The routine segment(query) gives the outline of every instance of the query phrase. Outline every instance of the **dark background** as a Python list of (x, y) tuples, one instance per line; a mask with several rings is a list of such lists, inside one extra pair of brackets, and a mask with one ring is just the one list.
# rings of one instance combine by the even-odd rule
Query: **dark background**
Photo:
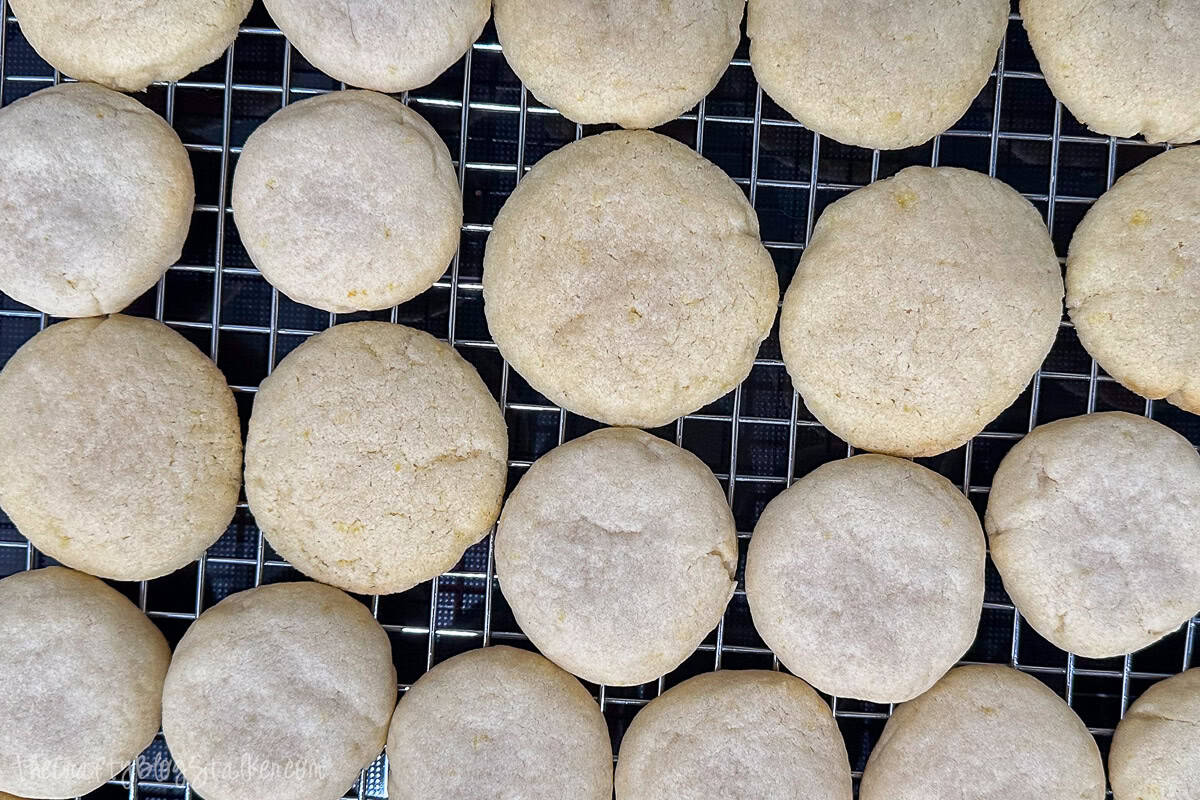
[[(480, 372), (504, 408), (511, 435), (510, 487), (534, 458), (599, 425), (556, 408), (505, 366), (489, 336), (483, 313), (480, 280), (484, 243), (491, 223), (521, 173), (549, 151), (604, 127), (575, 125), (536, 102), (507, 67), (490, 24), (470, 54), (431, 85), (402, 96), (443, 135), (463, 179), (465, 215), (460, 255), (433, 289), (391, 311), (334, 316), (290, 301), (273, 290), (252, 266), (239, 240), (229, 204), (229, 187), (241, 146), (254, 128), (287, 102), (339, 87), (288, 46), (258, 3), (229, 54), (174, 85), (156, 85), (136, 97), (171, 121), (191, 154), (198, 202), (181, 262), (127, 312), (158, 317), (214, 358), (234, 389), (245, 423), (257, 385), (275, 363), (311, 333), (353, 318), (391, 319), (448, 339)], [(1025, 194), (1045, 216), (1061, 257), (1081, 216), (1113, 180), (1163, 148), (1091, 134), (1048, 91), (1015, 11), (993, 77), (955, 128), (922, 147), (878, 153), (813, 136), (758, 90), (748, 63), (745, 40), (718, 86), (698, 108), (658, 130), (701, 150), (742, 186), (758, 211), (763, 235), (785, 290), (815, 219), (826, 205), (855, 188), (914, 164), (961, 166), (995, 175)], [(657, 432), (700, 455), (727, 489), (738, 524), (742, 556), (760, 510), (792, 479), (853, 451), (816, 423), (790, 387), (774, 333), (762, 346), (756, 366), (740, 390)], [(1124, 709), (1153, 681), (1191, 665), (1198, 620), (1133, 656), (1097, 661), (1070, 656), (1045, 642), (1015, 613), (989, 561), (987, 594), (978, 636), (965, 660), (1012, 664), (1038, 677), (1066, 698), (1095, 734), (1103, 752)], [(1054, 349), (1019, 400), (968, 445), (922, 462), (963, 488), (982, 514), (994, 469), (1009, 447), (1034, 425), (1095, 410), (1119, 409), (1150, 415), (1200, 444), (1200, 418), (1130, 393), (1096, 369), (1065, 317)], [(491, 571), (490, 538), (471, 548), (455, 570), (400, 595), (364, 599), (390, 634), (403, 690), (432, 664), (492, 641), (527, 647)], [(300, 578), (266, 545), (243, 502), (228, 530), (203, 561), (150, 583), (115, 584), (144, 608), (174, 644), (197, 614), (233, 592), (265, 582)], [(628, 721), (647, 700), (689, 676), (718, 667), (771, 668), (776, 663), (753, 628), (741, 584), (720, 625), (684, 665), (657, 682), (634, 688), (591, 687), (601, 703), (617, 747)], [(0, 83), (4, 105), (63, 78), (33, 52), (1, 0), (4, 23)], [(856, 781), (890, 708), (834, 698), (834, 711), (846, 740)], [(0, 364), (45, 324), (54, 322), (0, 294)], [(189, 795), (173, 772), (155, 777), (120, 776), (91, 797), (182, 798)], [(32, 549), (0, 512), (0, 576), (53, 562)], [(384, 797), (385, 766), (382, 757), (347, 796)], [(169, 758), (160, 737), (142, 758), (148, 767)]]

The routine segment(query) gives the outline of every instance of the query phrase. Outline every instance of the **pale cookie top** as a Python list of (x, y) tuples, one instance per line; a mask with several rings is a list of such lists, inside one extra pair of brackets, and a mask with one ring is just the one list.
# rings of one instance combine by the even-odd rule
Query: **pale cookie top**
[(1003, 665), (975, 665), (955, 668), (924, 694), (895, 708), (868, 760), (860, 788), (860, 800), (959, 800), (968, 786), (971, 800), (1104, 800), (1105, 776), (1097, 744), (1077, 714), (1057, 695), (1036, 678)]
[(1007, 26), (1009, 0), (749, 0), (747, 32), (751, 40), (750, 59), (756, 78), (772, 100), (810, 129), (844, 143), (872, 148), (900, 149), (919, 145), (957, 123), (987, 82)]
[(466, 53), (482, 31), (490, 15), (490, 0), (264, 0), (265, 7), (284, 34), (310, 63), (337, 80), (363, 88), (392, 93), (410, 90), (429, 84)]
[(1130, 138), (1141, 133), (1147, 141), (1185, 143), (1200, 138), (1200, 0), (1021, 0), (1020, 10), (1031, 44), (1051, 91), (1079, 121), (1100, 134)]
[(498, 0), (495, 4), (496, 30), (508, 63), (537, 99), (574, 121), (582, 124), (616, 123), (626, 128), (652, 128), (673, 119), (695, 106), (718, 82), (728, 65), (740, 40), (740, 25), (746, 0), (665, 0), (639, 3), (626, 0), (596, 0), (564, 3), (560, 0)]
[(771, 798), (775, 800), (851, 800), (851, 777), (845, 744), (828, 706), (806, 683), (788, 674), (763, 670), (724, 670), (694, 677), (668, 690), (638, 712), (622, 739), (616, 774), (616, 789), (619, 800), (698, 800)]
[(550, 451), (535, 462), (510, 495), (498, 525), (495, 546), (497, 576), (518, 624), (539, 650), (556, 663), (588, 681), (616, 685), (645, 683), (677, 667), (718, 623), (735, 587), (737, 549), (734, 519), (717, 480), (699, 458), (673, 444), (636, 429), (600, 429)]
[(955, 168), (911, 167), (835, 201), (820, 215), (785, 298), (780, 321), (780, 345), (789, 374), (812, 414), (833, 433), (858, 448), (902, 456), (930, 456), (961, 446), (1015, 401), (1053, 345), (1061, 317), (1062, 278), (1051, 240), (1037, 209), (1006, 184), (976, 172)]
[(40, 550), (63, 564), (103, 577), (121, 580), (143, 580), (162, 576), (198, 558), (224, 532), (234, 513), (241, 481), (241, 432), (236, 404), (220, 370), (192, 344), (165, 325), (153, 320), (118, 315), (66, 321), (49, 327), (24, 344), (0, 372), (0, 408), (4, 408), (5, 424), (0, 427), (0, 503), (19, 530)]
[(562, 407), (609, 424), (655, 428), (724, 396), (749, 374), (760, 343), (768, 334), (778, 303), (778, 284), (772, 259), (760, 241), (756, 214), (737, 185), (717, 167), (682, 144), (655, 133), (617, 131), (589, 137), (549, 154), (521, 181), (499, 213), (487, 245), (482, 279), (488, 327), (502, 354), (532, 387)]
[(0, 763), (0, 788), (31, 797), (72, 797), (89, 793), (122, 771), (153, 739), (160, 725), (162, 685), (172, 654), (166, 640), (152, 622), (130, 601), (98, 579), (59, 566), (14, 574), (0, 581), (0, 671), (7, 689), (0, 693)]
[(1163, 399), (1194, 413), (1200, 413), (1200, 146), (1181, 148), (1162, 153), (1126, 174), (1096, 202), (1074, 232), (1067, 263), (1067, 308), (1083, 345), (1104, 370), (1139, 395)]
[(1194, 800), (1200, 796), (1200, 668), (1194, 668), (1152, 685), (1128, 710), (1113, 735), (1108, 761), (1114, 800)]
[(251, 9), (252, 0), (75, 0), (10, 0), (9, 6), (19, 21), (22, 33), (42, 58), (64, 73), (79, 80), (91, 81), (124, 91), (140, 91), (155, 81), (176, 81), (220, 57), (237, 36), (239, 26)]
[(163, 733), (179, 770), (206, 800), (242, 800), (253, 797), (330, 799), (340, 797), (382, 750), (398, 690), (389, 637), (364, 605), (334, 588), (311, 582), (271, 584), (233, 594), (200, 615), (178, 643), (163, 689)]
[(1037, 427), (1005, 456), (994, 476), (985, 521), (993, 560), (1017, 609), (1042, 636), (1062, 649), (1093, 658), (1113, 657), (1148, 646), (1200, 611), (1200, 456), (1185, 438), (1155, 421), (1122, 412), (1108, 412), (1064, 419)]
[(595, 700), (577, 679), (535, 653), (503, 646), (472, 650), (448, 659), (421, 676), (401, 699), (391, 723), (386, 747), (390, 758), (388, 785), (391, 798), (518, 798), (530, 800), (612, 800), (612, 747), (606, 723)]
[(363, 91), (334, 92), (289, 105), (272, 116), (250, 136), (239, 159), (232, 187), (232, 203), (240, 237), (255, 265), (272, 284), (293, 300), (333, 312), (384, 309), (406, 301), (427, 289), (445, 272), (458, 246), (463, 210), (457, 176), (445, 143), (419, 114), (386, 95)]
[(321, 581), (358, 593), (384, 594), (403, 591), (452, 567), (468, 547), (485, 535), (499, 513), (507, 472), (507, 431), (499, 407), (474, 368), (447, 345), (418, 330), (383, 322), (341, 324), (314, 336), (286, 356), (260, 386), (249, 425), (245, 477), (248, 503), (270, 544), (298, 570)]
[(154, 285), (169, 266), (178, 259), (189, 228), (194, 198), (194, 183), (188, 155), (175, 132), (159, 117), (136, 100), (93, 84), (64, 84), (39, 91), (0, 109), (0, 212), (0, 290), (21, 302), (54, 316), (83, 317), (118, 312)]
[(984, 595), (985, 538), (977, 514), (963, 493), (942, 476), (909, 461), (878, 455), (861, 455), (824, 464), (773, 499), (762, 512), (751, 539), (745, 573), (747, 598), (756, 629), (786, 667), (825, 693), (883, 703), (903, 702), (926, 690), (959, 659), (975, 639)]

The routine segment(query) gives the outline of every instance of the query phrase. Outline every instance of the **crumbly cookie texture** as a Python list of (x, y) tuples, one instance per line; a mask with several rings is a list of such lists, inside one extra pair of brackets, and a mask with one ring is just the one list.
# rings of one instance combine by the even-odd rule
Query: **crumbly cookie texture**
[(132, 98), (91, 83), (71, 83), (40, 90), (0, 110), (0, 137), (5, 143), (0, 160), (0, 290), (19, 301), (54, 316), (85, 317), (118, 312), (155, 285), (167, 268), (178, 260), (189, 228), (194, 199), (194, 185), (189, 157), (177, 134), (157, 115)]
[(463, 56), (480, 35), (491, 13), (491, 0), (264, 0), (265, 7), (287, 38), (311, 64), (336, 79), (350, 85), (395, 94), (428, 85)]
[[(172, 652), (156, 626), (125, 597), (98, 579), (60, 566), (17, 573), (0, 581), (0, 672), (10, 690), (0, 693), (0, 764), (0, 788), (30, 797), (72, 797), (92, 792), (125, 769), (154, 739), (160, 724), (162, 687)], [(11, 798), (0, 790), (0, 798)]]
[(677, 667), (718, 623), (736, 585), (737, 544), (734, 519), (718, 482), (699, 458), (672, 444), (637, 429), (600, 429), (554, 449), (536, 461), (510, 495), (498, 525), (495, 547), (498, 580), (522, 630), (549, 659), (588, 681), (614, 685), (645, 683)]
[(737, 185), (716, 166), (682, 144), (656, 133), (616, 131), (582, 139), (544, 157), (516, 187), (498, 216), (487, 244), (483, 276), (485, 310), (490, 331), (507, 361), (539, 392), (567, 409), (609, 424), (657, 427), (696, 410), (728, 393), (747, 376), (774, 319), (779, 297), (774, 264), (760, 240), (756, 214)]
[(1075, 117), (1093, 131), (1110, 136), (1131, 137), (1142, 134), (1148, 142), (1187, 143), (1200, 138), (1200, 0), (1021, 0), (1020, 11), (1029, 39), (1049, 87)]
[(22, 33), (42, 58), (64, 73), (79, 80), (95, 82), (122, 91), (140, 91), (155, 81), (173, 81), (184, 77), (221, 56), (237, 36), (239, 26), (251, 9), (253, 0), (74, 0), (66, 4), (55, 0), (10, 0), (9, 5), (20, 25)]
[(1069, 418), (1039, 426), (1009, 451), (995, 473), (985, 519), (992, 558), (1017, 609), (1035, 630), (1057, 647), (1094, 659), (1115, 656), (1147, 647), (1200, 611), (1200, 456), (1185, 438), (1153, 420), (1121, 412), (1107, 412)]
[(577, 679), (537, 654), (503, 645), (469, 651), (444, 661), (419, 678), (404, 695), (391, 722), (387, 745), (389, 756), (389, 797), (402, 799), (437, 798), (511, 797), (526, 800), (612, 800), (613, 753), (607, 725), (595, 700)]
[(987, 82), (1008, 24), (1009, 0), (870, 0), (848, 3), (843, 0), (749, 0), (747, 31), (751, 40), (750, 57), (755, 77), (773, 100), (808, 128), (847, 144), (880, 149), (900, 149), (919, 145), (946, 130), (961, 118)]
[(218, 367), (182, 336), (155, 320), (116, 315), (66, 321), (51, 326), (24, 344), (0, 372), (0, 407), (5, 408), (6, 424), (0, 427), (0, 504), (19, 530), (41, 551), (67, 566), (115, 580), (145, 580), (165, 575), (198, 558), (223, 534), (233, 516), (241, 482), (242, 446), (240, 424), (234, 397)]
[(926, 690), (962, 657), (976, 637), (984, 594), (985, 537), (977, 514), (965, 495), (945, 478), (913, 462), (870, 453), (827, 463), (799, 480), (765, 506), (751, 538), (745, 572), (747, 599), (757, 631), (789, 670), (827, 694), (884, 703), (904, 702)]
[(1200, 795), (1200, 668), (1194, 668), (1154, 684), (1130, 707), (1114, 732), (1108, 760), (1109, 776), (1115, 800), (1189, 800)]
[(1200, 145), (1163, 152), (1123, 176), (1093, 206), (1074, 232), (1067, 261), (1067, 308), (1082, 343), (1103, 369), (1135, 393), (1154, 399), (1162, 398), (1192, 413), (1200, 413), (1200, 174)]
[(249, 426), (245, 476), (248, 505), (272, 547), (302, 572), (324, 582), (358, 593), (384, 594), (402, 591), (449, 569), (487, 532), (499, 513), (507, 474), (507, 431), (500, 409), (475, 369), (446, 344), (423, 332), (380, 321), (342, 324), (316, 335), (287, 355), (259, 388)]
[(232, 204), (240, 237), (255, 265), (272, 284), (296, 301), (337, 313), (388, 308), (409, 300), (429, 288), (445, 272), (458, 246), (463, 214), (458, 180), (446, 145), (423, 117), (394, 99), (373, 91), (334, 92), (292, 104), (276, 113), (250, 135), (239, 158), (232, 188)]
[(623, 800), (708, 800), (712, 798), (775, 798), (779, 800), (849, 800), (853, 794), (846, 747), (828, 706), (805, 682), (784, 673), (762, 670), (723, 670), (702, 674), (673, 687), (638, 712), (622, 739), (615, 780), (617, 797)]
[(536, 98), (576, 122), (586, 124), (616, 123), (626, 128), (652, 128), (672, 120), (695, 106), (717, 83), (726, 70), (740, 40), (740, 25), (747, 0), (673, 0), (669, 2), (633, 3), (623, 0), (596, 0), (584, 3), (564, 3), (559, 0), (497, 0), (495, 7), (496, 29), (506, 60)]
[(858, 448), (899, 456), (933, 456), (964, 444), (1013, 403), (1027, 385), (1055, 341), (1062, 314), (1063, 281), (1053, 245), (1038, 210), (1006, 184), (977, 172), (954, 168), (911, 167), (839, 199), (822, 212), (784, 300), (780, 323), (780, 344), (788, 372), (811, 413), (832, 432)]
[(163, 733), (175, 763), (196, 792), (211, 800), (241, 800), (252, 797), (322, 800), (340, 798), (382, 750), (398, 690), (389, 637), (364, 605), (335, 588), (312, 582), (271, 584), (230, 595), (198, 617), (177, 645), (163, 689)]
[(1036, 678), (1003, 665), (974, 665), (955, 668), (924, 694), (895, 708), (867, 762), (860, 788), (860, 800), (950, 800), (963, 797), (963, 787), (970, 787), (970, 797), (982, 800), (1044, 800), (1051, 798), (1102, 800), (1105, 796), (1105, 774), (1096, 742), (1082, 721), (1062, 699)]

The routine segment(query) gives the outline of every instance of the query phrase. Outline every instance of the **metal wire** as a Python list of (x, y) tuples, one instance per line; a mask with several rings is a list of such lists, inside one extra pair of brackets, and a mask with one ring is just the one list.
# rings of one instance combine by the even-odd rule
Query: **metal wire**
[[(280, 357), (281, 339), (293, 340), (317, 331), (282, 324), (280, 294), (270, 289), (268, 325), (223, 321), (225, 278), (262, 280), (251, 266), (227, 262), (230, 245), (228, 191), (233, 162), (241, 150), (232, 140), (235, 101), (244, 97), (277, 95), (281, 105), (323, 91), (293, 83), (296, 58), (290, 44), (283, 44), (279, 84), (239, 80), (241, 67), (234, 50), (251, 38), (279, 39), (281, 33), (273, 27), (246, 25), (224, 59), (223, 81), (185, 80), (165, 86), (165, 118), (176, 127), (180, 93), (220, 93), (219, 144), (184, 140), (190, 153), (218, 157), (216, 202), (196, 205), (195, 220), (215, 219), (212, 263), (180, 263), (168, 275), (212, 276), (208, 321), (171, 318), (167, 313), (170, 285), (165, 275), (156, 288), (152, 314), (176, 329), (207, 334), (208, 353), (221, 364), (224, 335), (265, 336), (268, 374)], [(722, 452), (711, 463), (736, 514), (742, 493), (772, 487), (771, 494), (791, 484), (808, 469), (797, 465), (800, 439), (823, 434), (785, 377), (778, 392), (783, 414), (748, 413), (746, 390), (740, 385), (728, 401), (682, 418), (674, 425), (674, 441), (686, 447), (710, 444), (719, 425)], [(1078, 710), (1102, 742), (1144, 684), (1194, 664), (1198, 619), (1185, 626), (1178, 656), (1171, 665), (1135, 670), (1138, 657), (1127, 656), (1120, 662), (1088, 662), (1060, 652), (1061, 664), (1029, 652), (1030, 635), (1010, 602), (1005, 598), (985, 601), (979, 638), (1002, 636), (1006, 643), (995, 659), (1046, 679)], [(461, 93), (457, 99), (414, 90), (400, 98), (426, 114), (458, 111), (456, 164), (460, 187), (467, 191), (470, 177), (511, 175), (514, 183), (527, 172), (531, 119), (551, 120), (557, 113), (533, 102), (522, 86), (514, 104), (476, 98), (472, 89), (491, 88), (478, 59), (499, 57), (499, 44), (484, 39), (463, 59)], [(372, 614), (406, 648), (423, 641), (423, 668), (430, 668), (447, 650), (524, 640), (518, 630), (498, 627), (495, 615), (502, 602), (494, 571), (494, 531), (478, 546), (480, 569), (456, 569), (431, 582), (423, 624), (393, 619), (379, 597), (368, 599)], [(763, 190), (799, 193), (806, 217), (801, 237), (765, 241), (768, 250), (792, 265), (807, 244), (823, 197), (843, 194), (863, 184), (821, 179), (822, 169), (837, 173), (842, 151), (825, 152), (821, 136), (811, 133), (811, 148), (795, 160), (808, 160), (806, 179), (766, 177), (761, 174), (764, 132), (805, 132), (794, 119), (764, 115), (764, 92), (752, 82), (751, 115), (713, 113), (708, 101), (680, 119), (693, 125), (694, 147), (703, 154), (711, 140), (749, 129), (748, 175), (732, 175), (758, 209)], [(1107, 148), (1106, 188), (1117, 178), (1119, 155), (1131, 149), (1148, 150), (1144, 142), (1063, 132), (1064, 108), (1055, 101), (1050, 133), (1004, 129), (1004, 108), (1018, 102), (1010, 87), (1044, 80), (1036, 71), (1008, 69), (1007, 45), (1002, 45), (990, 88), (992, 104), (989, 130), (953, 129), (934, 139), (928, 163), (937, 166), (951, 144), (987, 142), (987, 174), (997, 175), (1002, 149), (1023, 142), (1050, 146), (1048, 181), (1043, 190), (1024, 193), (1033, 202), (1042, 204), (1052, 232), (1063, 208), (1086, 208), (1096, 196), (1061, 193), (1063, 145), (1093, 145)], [(252, 556), (211, 553), (199, 561), (193, 577), (180, 572), (164, 581), (189, 581), (190, 609), (158, 608), (145, 581), (136, 588), (139, 605), (161, 623), (192, 621), (209, 603), (212, 570), (247, 570), (246, 586), (262, 584), (268, 571), (286, 570), (257, 531)], [(728, 631), (745, 629), (744, 588), (741, 584), (713, 636), (697, 650), (706, 669), (752, 665), (780, 669), (778, 659), (753, 636), (734, 642)], [(447, 294), (446, 339), (461, 351), (499, 357), (491, 340), (461, 335), (461, 315), (466, 303), (478, 301), (482, 283), (462, 275), (462, 250), (430, 292)], [(562, 409), (540, 402), (513, 400), (514, 376), (506, 362), (499, 362), (498, 399), (509, 424), (548, 429), (540, 452), (567, 439), (570, 417)], [(1096, 410), (1102, 388), (1117, 385), (1091, 361), (1079, 370), (1042, 367), (1031, 383), (1025, 431), (1045, 420), (1044, 386), (1076, 386), (1086, 393), (1086, 412)], [(5, 0), (0, 0), (0, 102), (63, 79), (57, 71), (13, 72), (10, 40), (21, 41)], [(516, 118), (516, 143), (513, 161), (472, 160), (471, 122), (494, 117)], [(857, 780), (865, 754), (892, 708), (831, 698), (834, 714), (845, 723), (864, 723), (854, 774)], [(981, 458), (977, 448), (1016, 441), (1022, 430), (987, 430), (963, 448), (960, 487), (970, 498), (987, 494), (991, 477), (972, 478)], [(639, 690), (595, 688), (599, 704), (618, 732), (629, 714), (664, 690), (667, 678)], [(441, 621), (441, 602), (450, 586), (482, 585), (479, 625)], [(110, 782), (130, 797), (192, 797), (191, 789), (166, 780), (142, 779), (132, 769)], [(49, 322), (45, 315), (0, 298), (0, 334), (31, 335)], [(15, 551), (23, 556), (8, 570), (34, 568), (40, 556), (19, 534), (0, 528), (0, 556)], [(348, 797), (385, 797), (386, 759), (382, 758), (363, 775)], [(750, 457), (767, 449), (787, 460), (778, 471), (747, 470), (746, 440)], [(782, 360), (767, 353), (756, 360), (752, 377), (783, 373)], [(465, 220), (462, 237), (484, 237), (492, 227), (486, 220)], [(870, 153), (869, 181), (881, 175), (881, 153)], [(735, 57), (729, 73), (749, 75), (749, 61)], [(533, 460), (513, 457), (509, 467), (520, 472)], [(779, 431), (772, 444), (762, 445), (763, 431)], [(235, 393), (251, 394), (256, 386), (234, 384)], [(1147, 400), (1139, 410), (1151, 417), (1156, 405)], [(764, 500), (752, 493), (750, 502), (759, 510)], [(1110, 708), (1107, 716), (1093, 713), (1093, 706)], [(1021, 23), (1013, 14), (1009, 24), (1019, 33)], [(1064, 320), (1061, 333), (1071, 337), (1070, 323)], [(1091, 706), (1078, 708), (1085, 695)], [(388, 318), (400, 321), (395, 307)], [(242, 502), (237, 514), (249, 514)], [(585, 131), (576, 125), (574, 139)]]

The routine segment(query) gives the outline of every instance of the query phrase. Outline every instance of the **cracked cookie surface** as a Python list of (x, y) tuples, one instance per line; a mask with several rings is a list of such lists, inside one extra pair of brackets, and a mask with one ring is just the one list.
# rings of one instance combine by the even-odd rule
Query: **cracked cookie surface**
[(774, 319), (778, 300), (778, 282), (771, 257), (760, 241), (757, 216), (739, 187), (713, 164), (675, 140), (647, 131), (617, 131), (584, 138), (544, 157), (516, 187), (498, 216), (486, 247), (482, 284), (489, 329), (502, 354), (532, 387), (560, 406), (608, 424), (659, 427), (724, 396), (747, 376)]
[(117, 315), (64, 321), (42, 331), (23, 345), (0, 372), (0, 404), (7, 416), (0, 430), (0, 503), (21, 532), (41, 551), (67, 566), (115, 580), (144, 580), (163, 576), (202, 556), (226, 529), (234, 513), (241, 481), (242, 444), (240, 424), (234, 397), (218, 367), (185, 338), (156, 320)]
[(809, 473), (768, 503), (757, 522), (748, 551), (745, 577), (747, 598), (756, 630), (788, 669), (824, 693), (881, 703), (903, 702), (926, 690), (961, 658), (976, 637), (984, 594), (985, 539), (977, 514), (960, 490), (943, 477), (920, 465), (893, 457), (869, 454), (830, 462)]
[(995, 473), (984, 520), (994, 562), (1017, 609), (1037, 632), (1057, 647), (1091, 658), (1111, 657), (1147, 647), (1200, 611), (1200, 456), (1185, 438), (1153, 420), (1121, 412), (1105, 412), (1064, 419), (1037, 427), (1009, 451)]
[(717, 624), (736, 586), (737, 546), (733, 516), (718, 482), (696, 455), (635, 428), (605, 428), (558, 446), (536, 461), (510, 495), (498, 524), (495, 553), (498, 580), (520, 627), (545, 656), (587, 681), (630, 686), (652, 680), (679, 665)]
[(964, 444), (1017, 399), (1053, 345), (1061, 320), (1063, 287), (1060, 269), (1048, 231), (1035, 207), (1003, 182), (966, 169), (912, 167), (840, 198), (821, 213), (784, 300), (779, 329), (781, 351), (787, 370), (810, 412), (833, 433), (860, 449), (907, 457), (933, 456)]
[(1200, 145), (1171, 150), (1152, 158), (1120, 178), (1090, 209), (1073, 234), (1066, 265), (1067, 310), (1083, 345), (1105, 371), (1135, 393), (1154, 399), (1161, 398), (1192, 413), (1200, 413)]
[(178, 136), (163, 119), (136, 100), (93, 83), (75, 83), (55, 86), (33, 93), (0, 110), (0, 138), (6, 143), (0, 154), (0, 290), (19, 301), (56, 317), (86, 317), (119, 312), (149, 289), (179, 257), (190, 225), (194, 199), (194, 183), (189, 157)]
[(359, 593), (386, 594), (402, 591), (452, 568), (467, 548), (483, 537), (498, 515), (507, 473), (507, 433), (501, 410), (474, 368), (449, 346), (420, 331), (382, 321), (341, 324), (315, 335), (289, 354), (259, 388), (249, 426), (246, 453), (246, 492), (250, 508), (271, 545), (300, 571), (326, 583)]

